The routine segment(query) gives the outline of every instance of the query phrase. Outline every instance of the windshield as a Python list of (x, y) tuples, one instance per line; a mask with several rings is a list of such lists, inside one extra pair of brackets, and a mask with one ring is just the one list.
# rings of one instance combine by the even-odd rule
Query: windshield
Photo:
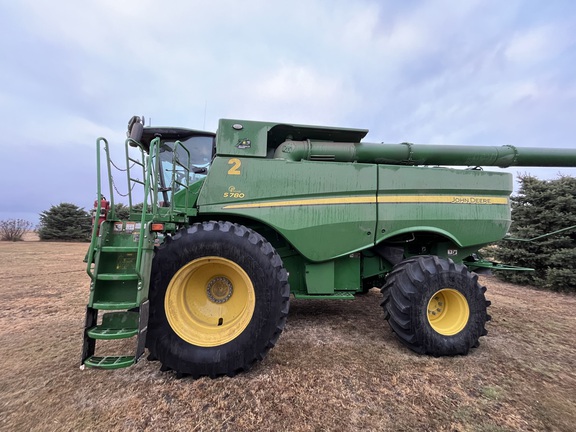
[[(159, 154), (160, 164), (160, 170), (159, 177), (161, 189), (172, 189), (174, 186), (174, 191), (178, 191), (184, 187), (204, 178), (208, 171), (212, 158), (214, 142), (214, 137), (210, 136), (193, 136), (188, 138), (180, 140), (178, 144), (172, 140), (162, 142)], [(163, 201), (167, 201), (165, 196)]]

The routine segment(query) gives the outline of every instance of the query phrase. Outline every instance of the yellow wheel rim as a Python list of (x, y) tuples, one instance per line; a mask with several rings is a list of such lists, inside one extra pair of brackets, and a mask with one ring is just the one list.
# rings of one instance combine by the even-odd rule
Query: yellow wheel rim
[(165, 298), (165, 309), (168, 322), (177, 335), (191, 344), (204, 347), (212, 347), (224, 344), (236, 338), (245, 330), (253, 316), (255, 305), (255, 294), (253, 285), (249, 277), (241, 267), (232, 261), (219, 257), (210, 256), (194, 260), (182, 267), (174, 276), (168, 286)]
[(447, 288), (438, 291), (433, 295), (428, 304), (427, 311), (428, 322), (435, 331), (443, 335), (448, 336), (454, 335), (463, 330), (467, 323), (470, 315), (468, 303), (465, 297), (457, 290)]

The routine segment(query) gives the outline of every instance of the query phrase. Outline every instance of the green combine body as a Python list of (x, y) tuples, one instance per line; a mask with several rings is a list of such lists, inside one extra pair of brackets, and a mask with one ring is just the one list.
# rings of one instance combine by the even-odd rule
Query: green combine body
[[(82, 365), (112, 369), (136, 363), (147, 347), (151, 358), (161, 361), (163, 370), (175, 370), (178, 375), (207, 376), (233, 375), (248, 368), (275, 345), (288, 315), (289, 296), (306, 299), (349, 299), (374, 287), (382, 288), (384, 315), (400, 341), (416, 352), (437, 355), (466, 354), (486, 332), (488, 302), (474, 272), (491, 268), (507, 268), (483, 260), (476, 251), (505, 237), (510, 224), (511, 174), (481, 170), (480, 166), (576, 166), (575, 149), (520, 149), (512, 146), (478, 147), (361, 143), (368, 130), (320, 127), (237, 120), (220, 120), (217, 134), (186, 129), (145, 127), (137, 116), (131, 119), (126, 147), (127, 185), (131, 214), (128, 221), (116, 218), (108, 142), (98, 139), (98, 174), (101, 149), (105, 149), (111, 207), (101, 224), (95, 224), (87, 260), (92, 284), (87, 308)], [(135, 352), (117, 356), (95, 356), (96, 340), (119, 339), (135, 337)], [(103, 212), (100, 199), (95, 212)], [(99, 177), (97, 197), (102, 193)]]

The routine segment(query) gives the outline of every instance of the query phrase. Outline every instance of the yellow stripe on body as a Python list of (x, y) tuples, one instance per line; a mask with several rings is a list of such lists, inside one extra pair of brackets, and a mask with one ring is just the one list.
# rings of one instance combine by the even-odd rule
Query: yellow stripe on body
[(439, 196), (425, 195), (398, 195), (396, 196), (381, 196), (377, 197), (371, 196), (362, 196), (312, 199), (298, 199), (278, 201), (225, 205), (222, 209), (237, 209), (260, 208), (300, 206), (332, 205), (351, 204), (370, 204), (379, 203), (383, 204), (387, 203), (391, 204), (414, 203), (434, 203), (457, 204), (498, 205), (508, 205), (508, 198), (502, 197), (468, 196), (463, 195), (457, 196), (447, 196), (443, 195)]
[(256, 203), (236, 204), (227, 205), (222, 208), (226, 209), (249, 208), (281, 207), (294, 206), (332, 205), (341, 204), (371, 204), (376, 203), (376, 198), (373, 196), (364, 196), (366, 197), (356, 196), (356, 197), (307, 199), (299, 199)]

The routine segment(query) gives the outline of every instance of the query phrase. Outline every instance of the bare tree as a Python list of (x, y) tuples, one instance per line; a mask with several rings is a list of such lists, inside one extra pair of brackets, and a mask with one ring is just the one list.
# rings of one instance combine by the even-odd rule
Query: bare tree
[(33, 225), (32, 223), (23, 219), (10, 219), (8, 220), (0, 221), (0, 240), (5, 241), (22, 241), (24, 234), (32, 229)]

